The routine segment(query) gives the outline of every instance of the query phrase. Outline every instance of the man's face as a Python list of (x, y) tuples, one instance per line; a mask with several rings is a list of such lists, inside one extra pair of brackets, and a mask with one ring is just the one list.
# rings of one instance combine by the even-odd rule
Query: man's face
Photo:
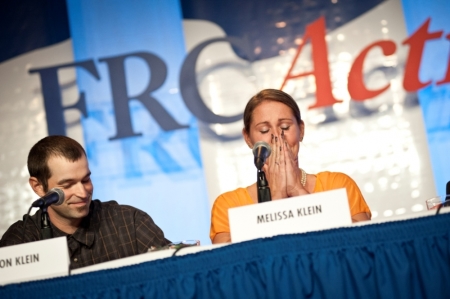
[(80, 219), (88, 215), (93, 192), (93, 185), (90, 178), (91, 173), (89, 169), (87, 158), (83, 155), (79, 160), (72, 162), (63, 157), (57, 156), (52, 156), (48, 161), (48, 166), (51, 172), (51, 176), (48, 180), (48, 189), (59, 188), (63, 190), (65, 195), (65, 201), (59, 206), (52, 205), (48, 208), (54, 211), (53, 215), (63, 221)]

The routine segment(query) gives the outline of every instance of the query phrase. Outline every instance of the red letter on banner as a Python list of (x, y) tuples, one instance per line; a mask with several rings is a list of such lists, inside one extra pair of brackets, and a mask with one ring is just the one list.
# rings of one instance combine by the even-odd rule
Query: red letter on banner
[[(449, 54), (449, 58), (448, 62), (446, 75), (444, 79), (440, 81), (437, 82), (437, 85), (441, 85), (446, 83), (450, 83), (450, 56)], [(447, 40), (450, 40), (450, 35), (449, 33), (446, 37)]]
[(404, 75), (403, 86), (406, 91), (415, 91), (420, 89), (430, 84), (432, 82), (430, 81), (422, 83), (419, 78), (419, 71), (421, 59), (426, 41), (439, 38), (442, 36), (442, 31), (439, 31), (431, 33), (428, 32), (428, 28), (430, 23), (430, 19), (427, 19), (421, 27), (401, 44), (408, 44), (410, 47), (410, 49), (405, 68)]
[[(288, 80), (311, 75), (315, 75), (316, 87), (316, 98), (317, 100), (315, 104), (309, 107), (309, 109), (330, 106), (336, 103), (342, 102), (342, 100), (335, 99), (332, 93), (331, 82), (329, 72), (327, 45), (325, 39), (325, 34), (326, 30), (324, 17), (322, 17), (307, 26), (304, 36), (303, 41), (299, 46), (291, 66), (286, 76), (280, 89), (282, 90)], [(292, 74), (293, 69), (304, 45), (305, 45), (308, 39), (311, 39), (312, 52), (312, 56), (314, 67), (313, 71), (299, 74)]]
[(389, 40), (387, 41), (381, 41), (375, 42), (365, 48), (358, 56), (355, 60), (353, 64), (349, 73), (348, 80), (348, 90), (350, 95), (353, 100), (359, 101), (363, 101), (367, 99), (372, 98), (380, 94), (389, 88), (391, 84), (388, 84), (384, 87), (380, 89), (376, 90), (371, 90), (367, 89), (364, 83), (363, 71), (363, 67), (364, 61), (368, 53), (372, 48), (377, 47), (381, 47), (384, 55), (387, 56), (394, 54), (396, 50), (396, 46), (394, 42)]

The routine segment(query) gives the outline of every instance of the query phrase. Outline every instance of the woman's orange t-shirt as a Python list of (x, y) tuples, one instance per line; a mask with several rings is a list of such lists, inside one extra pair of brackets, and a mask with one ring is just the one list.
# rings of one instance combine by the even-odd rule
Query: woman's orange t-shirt
[[(370, 210), (355, 182), (348, 176), (342, 173), (334, 172), (321, 172), (316, 175), (316, 182), (313, 193), (326, 191), (343, 188), (346, 188), (347, 192), (351, 216), (365, 212), (371, 216)], [(230, 232), (228, 216), (228, 209), (231, 208), (254, 204), (246, 188), (239, 188), (235, 190), (227, 192), (219, 196), (214, 203), (212, 210), (211, 219), (210, 237), (212, 241), (217, 233)]]

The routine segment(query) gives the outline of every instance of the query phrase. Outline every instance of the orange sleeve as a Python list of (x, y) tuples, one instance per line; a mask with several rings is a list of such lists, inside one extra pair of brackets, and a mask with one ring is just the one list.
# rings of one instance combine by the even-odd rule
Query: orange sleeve
[(351, 216), (364, 212), (368, 214), (371, 219), (371, 212), (360, 190), (354, 180), (347, 175), (342, 173), (334, 172), (322, 172), (317, 175), (317, 180), (316, 187), (314, 192), (318, 192), (332, 190), (342, 188), (346, 188), (347, 192)]
[(212, 208), (211, 215), (210, 240), (213, 240), (217, 233), (230, 232), (228, 213), (228, 209), (230, 208), (253, 204), (253, 203), (247, 191), (243, 188), (240, 188), (233, 191), (227, 192), (219, 196), (215, 201)]

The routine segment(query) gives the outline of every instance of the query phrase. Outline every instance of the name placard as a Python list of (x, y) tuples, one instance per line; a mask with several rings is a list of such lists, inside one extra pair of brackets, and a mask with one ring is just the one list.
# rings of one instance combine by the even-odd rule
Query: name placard
[(28, 243), (0, 248), (0, 285), (57, 277), (68, 275), (70, 262), (66, 237), (56, 238)]
[[(167, 249), (163, 250), (141, 254), (129, 257), (127, 257), (111, 261), (80, 268), (71, 271), (71, 275), (81, 274), (96, 271), (117, 268), (126, 266), (133, 265), (165, 258), (171, 258), (176, 249)], [(212, 250), (216, 248), (224, 246), (229, 244), (214, 244), (216, 245), (198, 246), (193, 246), (184, 248), (175, 255), (179, 256), (195, 253), (208, 250)]]
[(268, 202), (229, 209), (228, 213), (230, 226), (230, 230), (232, 242), (238, 242), (265, 237), (269, 237), (282, 234), (301, 233), (350, 225), (352, 222), (348, 202), (346, 188), (333, 190)]

